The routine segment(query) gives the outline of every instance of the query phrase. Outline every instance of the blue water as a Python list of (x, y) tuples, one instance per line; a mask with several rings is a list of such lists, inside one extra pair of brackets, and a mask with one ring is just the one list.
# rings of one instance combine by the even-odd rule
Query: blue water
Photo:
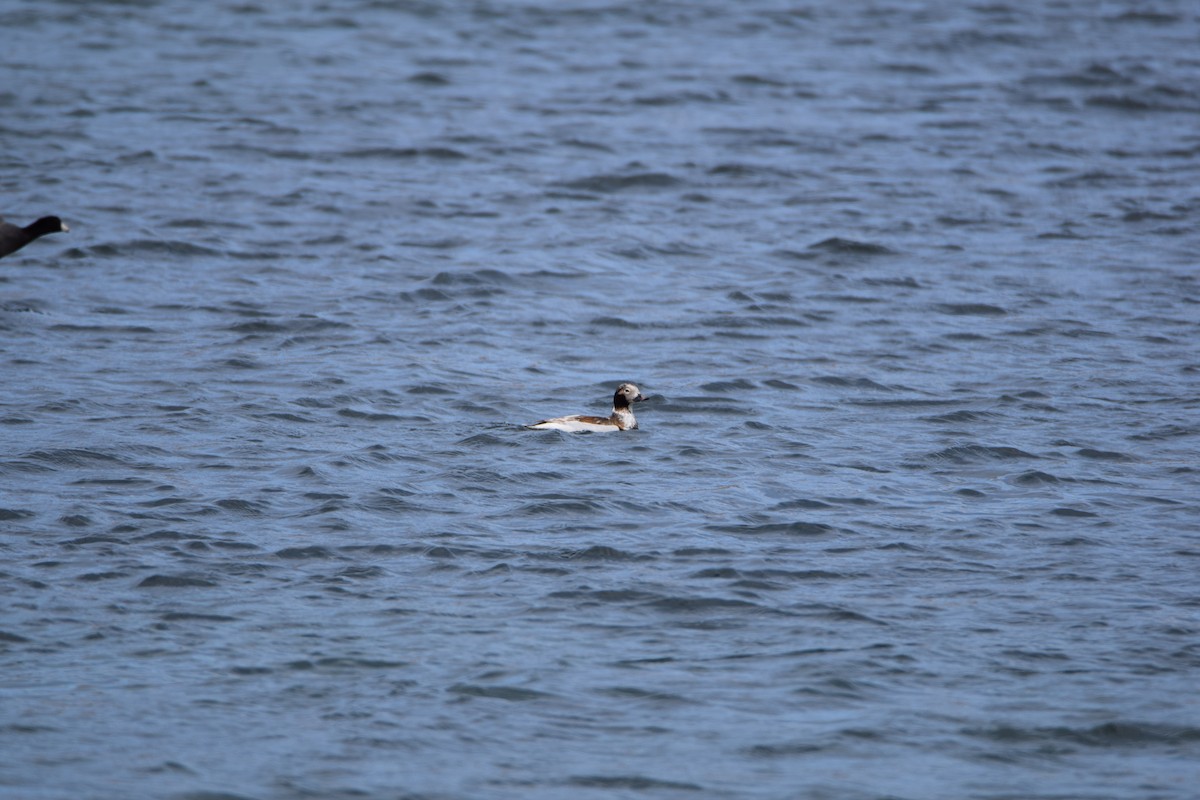
[[(1200, 73), (1198, 13), (1187, 2), (1014, 4), (446, 2), (194, 3), (152, 1), (0, 5), (0, 214), (20, 225), (54, 212), (72, 226), (0, 261), (0, 796), (32, 800), (378, 798), (1192, 799), (1200, 782), (1200, 358)], [(573, 435), (521, 427), (552, 415), (605, 412), (620, 381), (642, 388), (636, 432)]]

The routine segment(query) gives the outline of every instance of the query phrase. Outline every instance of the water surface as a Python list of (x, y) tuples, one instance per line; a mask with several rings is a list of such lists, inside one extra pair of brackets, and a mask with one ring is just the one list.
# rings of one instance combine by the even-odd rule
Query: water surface
[[(1198, 418), (1200, 95), (1197, 13), (1186, 3), (951, 4), (373, 2), (192, 4), (186, 2), (32, 3), (0, 10), (0, 213), (19, 223), (57, 212), (73, 231), (38, 241), (0, 263), (0, 792), (12, 798), (847, 798), (1191, 798), (1200, 779)], [(639, 430), (620, 435), (571, 435), (520, 428), (552, 414), (603, 413), (617, 383), (640, 385)]]

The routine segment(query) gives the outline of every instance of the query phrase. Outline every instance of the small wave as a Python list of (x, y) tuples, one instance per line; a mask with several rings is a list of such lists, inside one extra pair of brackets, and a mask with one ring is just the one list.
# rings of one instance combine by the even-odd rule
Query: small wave
[(237, 617), (230, 616), (226, 615), (189, 612), (166, 612), (160, 615), (160, 619), (166, 622), (193, 621), (208, 622), (227, 622), (238, 621)]
[(688, 791), (703, 791), (703, 787), (697, 784), (651, 778), (639, 775), (620, 775), (614, 776), (592, 775), (571, 776), (568, 783), (573, 786), (588, 788), (600, 788), (612, 791), (617, 790), (636, 792)]
[(407, 388), (404, 390), (407, 394), (420, 395), (452, 395), (456, 393), (454, 389), (448, 388), (444, 386), (432, 384), (418, 384)]
[(1200, 427), (1175, 424), (1169, 424), (1154, 429), (1146, 433), (1131, 435), (1129, 438), (1136, 441), (1157, 441), (1196, 435), (1200, 432)]
[(380, 513), (406, 515), (416, 511), (423, 510), (423, 506), (406, 498), (407, 493), (384, 490), (369, 497), (360, 504), (361, 508)]
[(989, 304), (979, 303), (943, 303), (935, 306), (938, 311), (953, 316), (999, 316), (1006, 315), (1007, 311), (1001, 307)]
[(938, 74), (938, 70), (930, 65), (908, 62), (894, 62), (892, 63), (883, 63), (876, 66), (876, 69), (881, 71), (906, 75), (926, 76)]
[(131, 334), (140, 335), (157, 333), (156, 329), (147, 326), (135, 325), (88, 325), (69, 323), (59, 323), (50, 326), (49, 330), (61, 332), (69, 332), (99, 334)]
[[(673, 397), (663, 402), (662, 409), (677, 413), (695, 413), (707, 415), (715, 414), (746, 416), (746, 409), (739, 406), (723, 405), (736, 401), (732, 398), (697, 396), (685, 396), (683, 397)], [(688, 448), (689, 451), (700, 453), (694, 448)]]
[(107, 453), (91, 450), (66, 448), (68, 449), (35, 450), (25, 454), (23, 458), (29, 460), (46, 463), (58, 467), (77, 467), (94, 466), (102, 464), (122, 464), (127, 463), (123, 458)]
[(968, 729), (963, 732), (969, 735), (1005, 743), (1030, 743), (1061, 742), (1098, 748), (1165, 745), (1175, 746), (1200, 742), (1200, 728), (1192, 726), (1152, 723), (1113, 721), (1086, 728), (1075, 728), (1064, 726), (1027, 728), (1005, 725), (981, 729)]
[(626, 551), (606, 545), (594, 545), (582, 550), (560, 551), (542, 556), (535, 555), (533, 556), (551, 559), (566, 559), (574, 561), (642, 561), (651, 560), (650, 556)]
[(901, 277), (867, 277), (862, 279), (862, 283), (869, 286), (878, 286), (890, 288), (896, 288), (917, 289), (924, 288), (922, 284), (916, 279), (910, 276), (903, 276)]
[(720, 164), (709, 169), (706, 174), (716, 177), (723, 177), (735, 179), (742, 178), (774, 178), (787, 179), (794, 178), (795, 174), (787, 169), (763, 165), (757, 165), (733, 162)]
[(894, 391), (892, 388), (863, 377), (855, 378), (850, 378), (839, 376), (819, 376), (813, 379), (814, 383), (840, 388), (866, 389), (874, 391), (885, 391), (889, 392)]
[(776, 511), (797, 510), (799, 509), (806, 510), (829, 509), (835, 507), (831, 504), (823, 501), (802, 498), (780, 502), (770, 508)]
[(238, 498), (227, 498), (216, 501), (215, 505), (227, 511), (248, 516), (259, 516), (266, 512), (269, 508), (268, 504), (262, 502), (242, 499)]
[(1145, 24), (1169, 26), (1174, 25), (1182, 21), (1179, 15), (1158, 11), (1130, 10), (1106, 18), (1107, 21), (1118, 24)]
[(736, 569), (731, 567), (714, 567), (700, 570), (689, 575), (690, 578), (700, 578), (704, 579), (713, 578), (736, 580), (742, 579), (742, 573)]
[[(927, 399), (920, 397), (881, 398), (877, 397), (851, 397), (842, 402), (858, 405), (868, 405), (868, 407), (889, 408), (923, 408), (932, 405), (953, 405), (959, 402), (948, 399)], [(889, 389), (905, 389), (904, 385), (897, 387), (889, 387)]]
[(836, 530), (828, 524), (800, 521), (792, 522), (772, 522), (757, 524), (750, 523), (742, 524), (708, 525), (707, 529), (719, 532), (739, 535), (762, 536), (792, 536), (811, 537), (828, 535)]
[(885, 621), (848, 609), (835, 605), (816, 603), (805, 606), (800, 610), (809, 616), (816, 616), (838, 622), (863, 622), (881, 626), (888, 625)]
[(611, 193), (639, 189), (656, 189), (675, 188), (682, 184), (681, 180), (667, 173), (657, 172), (646, 172), (627, 175), (601, 174), (555, 184), (554, 185), (571, 190), (598, 193)]
[(823, 302), (834, 303), (842, 303), (864, 305), (887, 302), (886, 298), (852, 294), (819, 294), (812, 295), (811, 299)]
[(137, 503), (138, 506), (148, 508), (156, 508), (190, 502), (187, 498), (172, 496)]
[(0, 303), (0, 311), (17, 314), (26, 314), (24, 313), (43, 315), (47, 314), (44, 305), (41, 301), (31, 299), (18, 301), (7, 300)]
[(226, 220), (217, 220), (202, 218), (184, 217), (171, 220), (163, 223), (161, 227), (170, 228), (197, 229), (201, 230), (211, 228), (239, 228), (246, 229), (248, 226)]
[(925, 421), (937, 423), (960, 423), (979, 422), (994, 419), (997, 415), (990, 412), (982, 412), (965, 410), (961, 410), (945, 414), (926, 417), (921, 418)]
[(455, 684), (446, 690), (455, 694), (474, 697), (498, 699), (514, 702), (525, 702), (546, 699), (554, 696), (548, 693), (522, 687), (502, 686), (482, 686), (474, 684)]
[(1014, 447), (1008, 446), (991, 446), (973, 444), (955, 446), (931, 453), (928, 457), (934, 460), (949, 461), (962, 464), (986, 461), (996, 461), (1026, 459), (1036, 459), (1040, 457)]
[(754, 383), (745, 379), (737, 379), (728, 381), (718, 381), (702, 384), (699, 388), (707, 392), (720, 393), (738, 393), (755, 389)]
[(468, 239), (461, 237), (455, 237), (451, 236), (438, 239), (422, 239), (424, 240), (413, 239), (403, 240), (399, 242), (400, 246), (415, 248), (437, 250), (449, 250), (464, 246), (470, 243)]
[(1012, 479), (1012, 483), (1022, 486), (1031, 486), (1052, 485), (1062, 482), (1059, 478), (1049, 473), (1037, 470), (1033, 470), (1021, 474)]
[(732, 101), (730, 94), (722, 90), (708, 92), (698, 91), (681, 91), (635, 97), (634, 102), (639, 105), (652, 106), (668, 106), (692, 103), (727, 103)]
[(1090, 518), (1100, 516), (1097, 513), (1070, 507), (1060, 507), (1053, 509), (1050, 513), (1055, 516), (1074, 518)]
[(519, 515), (529, 515), (533, 516), (565, 514), (593, 514), (603, 510), (604, 505), (596, 500), (578, 499), (551, 499), (528, 503), (523, 505), (515, 512)]
[(221, 255), (221, 251), (192, 243), (192, 241), (137, 239), (119, 243), (104, 243), (81, 248), (70, 248), (66, 253), (67, 257), (76, 258), (90, 256), (110, 258), (143, 255), (165, 255), (191, 257), (209, 257)]
[(260, 362), (248, 357), (232, 357), (224, 360), (220, 362), (221, 365), (236, 370), (250, 370), (263, 369), (264, 365)]
[(93, 544), (114, 544), (123, 545), (127, 541), (117, 536), (105, 535), (88, 535), (69, 540), (63, 543), (69, 546), (76, 547)]
[(660, 610), (672, 613), (681, 613), (704, 612), (715, 609), (730, 608), (746, 609), (751, 608), (759, 608), (758, 604), (742, 599), (714, 597), (697, 597), (683, 596), (681, 597), (660, 597), (650, 601), (647, 604)]
[(838, 580), (848, 578), (846, 574), (819, 569), (803, 570), (793, 570), (774, 568), (745, 570), (745, 577), (787, 581)]
[[(472, 435), (459, 440), (457, 444), (475, 447), (485, 447), (500, 446), (512, 448), (519, 448), (523, 447), (522, 443), (490, 433), (485, 432)], [(541, 441), (552, 441), (552, 437), (534, 437)], [(524, 430), (523, 425), (512, 425), (516, 429)]]
[(897, 252), (881, 244), (847, 239), (839, 237), (832, 237), (808, 246), (808, 250), (814, 250), (840, 254), (868, 256), (893, 255)]
[(749, 315), (739, 312), (700, 320), (699, 324), (704, 327), (723, 330), (739, 330), (753, 328), (798, 328), (809, 327), (810, 323), (800, 317), (773, 315)]
[[(1048, 186), (1064, 188), (1101, 187), (1128, 183), (1130, 179), (1128, 175), (1100, 170), (1088, 170), (1047, 181)], [(1063, 233), (1068, 232), (1064, 227)]]
[(370, 422), (396, 422), (405, 420), (407, 418), (398, 415), (384, 412), (374, 412), (362, 411), (351, 408), (342, 408), (337, 411), (338, 416), (350, 419), (360, 420)]
[(468, 155), (452, 148), (438, 147), (407, 148), (387, 147), (372, 147), (346, 151), (343, 155), (348, 158), (365, 159), (385, 159), (408, 160), (416, 158), (451, 161), (468, 159)]
[(334, 557), (334, 554), (326, 548), (318, 546), (310, 546), (306, 547), (298, 547), (284, 548), (275, 552), (275, 556), (282, 559), (291, 560), (328, 559)]
[(249, 334), (269, 333), (302, 334), (332, 329), (347, 329), (351, 327), (349, 324), (314, 316), (300, 316), (295, 318), (283, 320), (261, 318), (228, 326), (227, 330), (234, 333)]
[[(1138, 223), (1148, 221), (1154, 222), (1175, 221), (1183, 219), (1182, 215), (1159, 212), (1138, 208), (1125, 212), (1122, 216), (1122, 221), (1133, 223)], [(1162, 340), (1167, 344), (1171, 340)]]
[(589, 322), (590, 325), (615, 328), (636, 329), (642, 327), (642, 323), (632, 322), (620, 317), (610, 316), (602, 316), (593, 318)]
[(214, 145), (212, 150), (252, 156), (263, 156), (276, 159), (304, 161), (312, 159), (318, 156), (317, 152), (294, 149), (276, 148), (236, 143), (237, 144)]
[(131, 477), (122, 477), (120, 478), (86, 478), (73, 481), (71, 485), (85, 486), (87, 485), (98, 486), (121, 487), (147, 487), (156, 483), (150, 479)]
[(1136, 460), (1134, 457), (1124, 453), (1113, 451), (1106, 451), (1089, 448), (1082, 448), (1076, 451), (1080, 457), (1095, 460), (1119, 462), (1127, 462)]
[(645, 261), (661, 257), (670, 257), (674, 256), (695, 257), (700, 255), (700, 251), (689, 245), (679, 242), (671, 242), (657, 245), (641, 244), (629, 247), (616, 248), (611, 251), (619, 257), (635, 261)]
[(684, 704), (693, 702), (678, 694), (663, 691), (646, 689), (630, 686), (614, 686), (596, 690), (599, 693), (618, 700), (647, 701), (657, 703)]
[(1102, 64), (1093, 64), (1082, 70), (1061, 73), (1032, 75), (1022, 79), (1022, 83), (1029, 86), (1048, 85), (1057, 85), (1073, 87), (1080, 87), (1123, 86), (1132, 83), (1131, 79), (1112, 67)]
[(453, 272), (445, 271), (437, 273), (429, 280), (434, 286), (492, 286), (512, 283), (512, 277), (500, 270), (489, 268), (475, 270)]
[(406, 302), (423, 304), (434, 302), (443, 302), (453, 300), (452, 294), (439, 290), (430, 288), (423, 288), (413, 292), (401, 292), (397, 297)]
[(189, 575), (172, 575), (156, 574), (147, 577), (138, 584), (138, 588), (199, 588), (216, 587), (216, 583), (208, 579)]
[(733, 82), (744, 85), (753, 86), (762, 86), (778, 88), (786, 87), (790, 85), (788, 81), (754, 74), (739, 74), (732, 77)]
[(259, 418), (269, 420), (307, 424), (313, 424), (317, 422), (315, 418), (289, 412), (269, 412), (261, 415), (255, 415)]
[(407, 82), (419, 85), (431, 87), (443, 87), (451, 84), (451, 80), (441, 73), (430, 71), (421, 71), (412, 75), (407, 78)]
[(774, 744), (760, 744), (751, 746), (743, 749), (747, 756), (754, 758), (785, 758), (789, 759), (823, 751), (830, 745), (802, 742), (794, 743)]
[(1087, 106), (1134, 113), (1159, 112), (1194, 112), (1200, 109), (1200, 105), (1175, 90), (1161, 88), (1145, 91), (1139, 94), (1102, 94), (1089, 97), (1086, 101)]

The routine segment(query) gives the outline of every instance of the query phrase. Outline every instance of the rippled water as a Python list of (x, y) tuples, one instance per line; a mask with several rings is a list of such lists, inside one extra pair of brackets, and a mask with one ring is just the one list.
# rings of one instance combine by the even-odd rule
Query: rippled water
[[(506, 2), (181, 3), (144, 1), (0, 6), (0, 212), (20, 224), (56, 212), (73, 228), (0, 261), (0, 796), (18, 798), (1053, 798), (1192, 798), (1200, 780), (1199, 387), (1200, 21), (1188, 2), (1055, 4)], [(563, 413), (603, 413), (621, 380), (641, 386), (640, 430), (614, 436), (526, 431), (520, 424)]]

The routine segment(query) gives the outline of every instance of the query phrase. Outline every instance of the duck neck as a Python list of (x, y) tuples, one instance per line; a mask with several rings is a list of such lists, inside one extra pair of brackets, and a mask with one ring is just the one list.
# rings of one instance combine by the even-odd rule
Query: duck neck
[(614, 404), (610, 419), (619, 429), (624, 430), (632, 429), (637, 427), (637, 423), (628, 403), (621, 405)]

